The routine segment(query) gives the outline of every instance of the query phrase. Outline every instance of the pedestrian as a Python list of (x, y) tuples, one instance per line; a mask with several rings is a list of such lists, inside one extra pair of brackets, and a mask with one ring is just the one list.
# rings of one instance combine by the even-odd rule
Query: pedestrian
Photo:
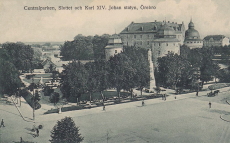
[(105, 105), (103, 103), (103, 109), (105, 112)]
[(164, 98), (164, 94), (162, 94), (162, 101)]
[(144, 106), (144, 100), (142, 100), (142, 106)]
[(23, 143), (22, 137), (20, 137), (20, 143)]
[(164, 94), (164, 99), (166, 102), (166, 94)]
[(211, 102), (209, 102), (209, 108), (211, 108)]
[(176, 95), (175, 98), (176, 100)]
[(39, 136), (39, 129), (36, 129), (37, 137)]
[(4, 122), (4, 120), (2, 118), (0, 129), (2, 126), (5, 127)]

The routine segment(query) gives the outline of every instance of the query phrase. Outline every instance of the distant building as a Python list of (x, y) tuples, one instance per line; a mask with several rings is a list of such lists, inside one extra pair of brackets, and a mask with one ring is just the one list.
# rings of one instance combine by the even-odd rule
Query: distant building
[(206, 36), (203, 40), (203, 45), (206, 47), (210, 47), (214, 46), (212, 47), (217, 46), (217, 47), (224, 46), (228, 46), (229, 44), (229, 38), (225, 37), (227, 36), (221, 35), (210, 35)]
[(116, 34), (112, 36), (109, 38), (108, 44), (105, 48), (105, 52), (106, 60), (107, 60), (111, 59), (109, 58), (117, 54), (122, 52), (123, 50), (123, 45), (120, 37)]
[(188, 25), (188, 30), (186, 30), (185, 35), (184, 45), (188, 46), (190, 49), (197, 48), (202, 48), (203, 44), (203, 40), (200, 39), (200, 37), (199, 32), (195, 29), (194, 28), (194, 23), (192, 21), (192, 19)]
[(185, 30), (183, 21), (182, 24), (177, 24), (176, 22), (172, 22), (168, 21), (169, 22), (163, 21), (164, 22), (156, 21), (155, 22), (139, 23), (135, 23), (133, 22), (129, 25), (122, 31), (121, 31), (120, 35), (122, 39), (123, 44), (129, 46), (135, 46), (145, 48), (147, 49), (152, 48), (152, 44), (154, 41), (154, 40), (158, 39), (161, 31), (162, 27), (164, 27), (166, 22), (168, 27), (170, 27), (172, 33), (182, 46), (184, 39), (184, 34)]

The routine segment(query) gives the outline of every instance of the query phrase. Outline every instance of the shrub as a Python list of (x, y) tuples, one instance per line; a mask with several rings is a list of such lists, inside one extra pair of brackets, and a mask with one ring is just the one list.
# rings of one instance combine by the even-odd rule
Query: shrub
[(76, 126), (72, 118), (70, 117), (64, 117), (66, 118), (59, 120), (61, 121), (57, 121), (57, 124), (54, 126), (52, 131), (51, 132), (51, 138), (50, 142), (53, 143), (78, 143), (82, 142), (84, 138), (83, 138), (79, 132), (79, 128), (77, 127)]

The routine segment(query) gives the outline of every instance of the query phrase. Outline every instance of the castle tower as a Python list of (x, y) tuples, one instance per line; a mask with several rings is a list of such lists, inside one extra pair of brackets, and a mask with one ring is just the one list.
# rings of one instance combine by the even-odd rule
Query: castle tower
[(185, 45), (192, 49), (195, 48), (202, 48), (203, 44), (203, 40), (201, 39), (200, 38), (199, 32), (193, 27), (195, 27), (193, 21), (192, 23), (192, 18), (190, 22), (188, 25), (188, 30), (186, 30), (185, 35), (184, 45)]
[(150, 80), (149, 87), (150, 91), (154, 89), (153, 88), (157, 87), (156, 86), (154, 72), (154, 67), (152, 59), (152, 52), (150, 48), (148, 51), (148, 59), (150, 70)]
[(115, 55), (122, 52), (123, 50), (123, 45), (120, 37), (116, 34), (112, 35), (109, 39), (108, 44), (105, 48), (105, 52), (106, 60), (108, 60)]

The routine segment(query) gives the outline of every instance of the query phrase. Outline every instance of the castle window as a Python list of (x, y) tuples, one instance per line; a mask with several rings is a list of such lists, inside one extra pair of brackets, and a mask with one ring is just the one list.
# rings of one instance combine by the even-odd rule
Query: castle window
[(160, 55), (160, 51), (158, 51), (158, 55)]
[(136, 38), (136, 35), (134, 35), (134, 38)]
[(161, 46), (160, 42), (159, 45), (160, 46)]
[(168, 46), (168, 43), (166, 43), (166, 46)]
[(117, 53), (117, 50), (115, 50), (115, 53)]
[[(147, 45), (149, 45), (149, 41), (147, 41)], [(155, 47), (155, 44), (154, 45)]]
[(140, 38), (142, 38), (142, 35), (140, 35)]

